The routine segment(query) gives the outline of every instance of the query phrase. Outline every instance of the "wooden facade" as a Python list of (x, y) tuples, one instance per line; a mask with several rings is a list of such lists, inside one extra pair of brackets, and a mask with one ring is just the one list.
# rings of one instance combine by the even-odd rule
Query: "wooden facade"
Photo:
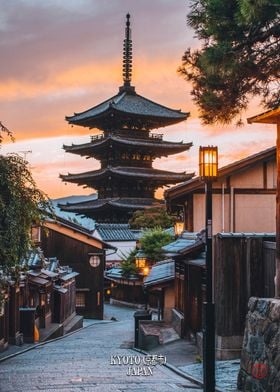
[(53, 284), (52, 280), (46, 279), (42, 277), (38, 276), (33, 276), (28, 275), (29, 297), (29, 306), (36, 309), (36, 313), (37, 327), (40, 328), (48, 328), (52, 322), (53, 292)]
[[(79, 274), (76, 279), (76, 309), (77, 313), (88, 318), (92, 318), (103, 319), (104, 276), (105, 252), (105, 248), (113, 248), (102, 241), (93, 237), (81, 228), (71, 223), (62, 220), (45, 222), (44, 226), (47, 230), (41, 230), (41, 246), (46, 257), (50, 257), (54, 255), (58, 258), (61, 265), (68, 265)], [(91, 256), (95, 256), (98, 261), (97, 265), (92, 266), (90, 263)]]
[(12, 344), (21, 344), (20, 327), (20, 313), (19, 309), (20, 305), (20, 289), (18, 284), (13, 282), (9, 284), (9, 343)]
[(53, 299), (53, 304), (52, 319), (54, 323), (63, 323), (67, 318), (71, 317), (71, 315), (76, 313), (76, 274), (70, 273), (59, 278), (59, 284), (54, 286)]
[(271, 295), (274, 290), (275, 258), (275, 242), (275, 238), (268, 235), (260, 234), (237, 234), (227, 233), (215, 236), (214, 248), (215, 262), (214, 280), (215, 284), (216, 324), (217, 346), (218, 358), (222, 359), (239, 356), (243, 339), (245, 322), (248, 306), (249, 297), (266, 297)]
[(202, 330), (202, 305), (205, 300), (205, 258), (201, 256), (196, 257), (195, 255), (191, 256), (191, 254), (186, 257), (175, 257), (175, 309), (180, 316), (181, 321), (178, 329), (177, 326), (178, 322), (175, 320), (175, 326), (181, 337), (187, 337)]
[(7, 288), (6, 290), (2, 289), (1, 296), (2, 300), (0, 306), (0, 352), (5, 350), (8, 346), (9, 336), (9, 289)]
[(175, 304), (174, 289), (174, 282), (175, 268), (174, 261), (170, 259), (155, 263), (152, 267), (148, 276), (144, 280), (144, 289), (147, 294), (148, 303), (151, 308), (157, 309), (158, 320), (163, 320), (168, 323), (170, 323), (172, 319), (172, 310)]
[[(260, 297), (274, 297), (275, 257), (275, 235), (270, 234), (238, 233), (218, 233), (214, 238), (214, 284), (216, 315), (217, 359), (224, 359), (236, 358), (240, 355), (249, 298), (253, 296)], [(197, 247), (194, 243), (184, 250), (180, 250), (174, 257), (175, 263), (175, 303), (172, 318), (172, 324), (181, 337), (195, 336), (198, 332), (202, 331), (202, 305), (205, 300), (206, 276), (205, 256), (204, 252), (199, 254), (199, 246), (203, 251), (204, 245), (198, 242)], [(164, 248), (172, 249), (172, 243)]]

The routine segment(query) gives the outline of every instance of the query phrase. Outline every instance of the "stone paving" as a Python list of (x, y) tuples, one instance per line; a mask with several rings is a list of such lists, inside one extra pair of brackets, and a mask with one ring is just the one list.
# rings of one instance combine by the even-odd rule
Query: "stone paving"
[(38, 347), (32, 350), (0, 363), (0, 392), (48, 391), (69, 392), (85, 391), (102, 392), (117, 391), (121, 392), (130, 391), (146, 392), (163, 391), (203, 391), (199, 387), (176, 374), (160, 364), (152, 367), (153, 375), (147, 376), (127, 376), (128, 366), (124, 365), (110, 365), (111, 356), (121, 355), (130, 357), (138, 354), (143, 362), (143, 356), (130, 349), (133, 341), (133, 317), (134, 309), (124, 309), (106, 305), (106, 318), (110, 320), (113, 316), (117, 321), (96, 322), (86, 328), (71, 335)]
[[(237, 378), (240, 367), (240, 360), (234, 360), (232, 361), (216, 361), (216, 385), (220, 390), (224, 392), (228, 392), (237, 391)], [(196, 363), (198, 364), (193, 364), (184, 366), (177, 367), (185, 373), (198, 380), (203, 380), (203, 367), (201, 363)]]

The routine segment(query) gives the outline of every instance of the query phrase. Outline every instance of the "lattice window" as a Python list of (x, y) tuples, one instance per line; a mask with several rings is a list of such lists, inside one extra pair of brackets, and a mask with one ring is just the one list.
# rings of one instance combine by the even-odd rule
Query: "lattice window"
[(141, 159), (141, 155), (138, 153), (134, 153), (132, 157), (133, 160), (140, 160)]
[(85, 307), (85, 292), (76, 292), (76, 307)]

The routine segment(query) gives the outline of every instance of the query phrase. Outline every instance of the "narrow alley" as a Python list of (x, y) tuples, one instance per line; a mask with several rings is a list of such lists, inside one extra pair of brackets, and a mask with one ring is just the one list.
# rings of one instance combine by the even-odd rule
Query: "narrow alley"
[[(5, 361), (0, 364), (0, 392), (49, 391), (140, 391), (146, 392), (161, 391), (202, 391), (199, 387), (176, 374), (162, 365), (151, 366), (153, 375), (129, 375), (129, 365), (117, 365), (111, 364), (113, 358), (118, 355), (123, 358), (140, 356), (142, 365), (144, 356), (131, 349), (133, 342), (133, 316), (135, 309), (119, 308), (106, 304), (105, 313), (107, 321), (85, 322), (86, 328), (66, 337), (35, 348)], [(112, 317), (118, 321), (111, 320)]]

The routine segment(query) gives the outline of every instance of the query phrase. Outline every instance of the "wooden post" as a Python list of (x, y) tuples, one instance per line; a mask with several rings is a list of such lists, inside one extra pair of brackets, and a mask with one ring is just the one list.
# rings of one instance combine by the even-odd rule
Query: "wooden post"
[(275, 297), (278, 298), (280, 297), (280, 117), (278, 117), (277, 120), (277, 148), (276, 152), (277, 164), (277, 180), (276, 201), (276, 265), (275, 288)]
[(276, 263), (276, 273), (274, 281), (275, 285), (275, 297), (280, 299), (280, 107), (268, 111), (253, 117), (247, 119), (248, 123), (250, 124), (254, 123), (275, 124), (277, 125), (277, 133), (276, 150), (277, 172), (276, 202)]

